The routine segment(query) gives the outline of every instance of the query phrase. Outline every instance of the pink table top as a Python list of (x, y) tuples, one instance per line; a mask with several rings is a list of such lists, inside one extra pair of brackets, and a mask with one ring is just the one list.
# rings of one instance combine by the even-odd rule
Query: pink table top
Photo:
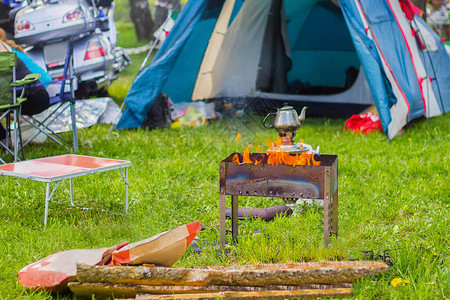
[(67, 155), (63, 155), (13, 163), (2, 165), (0, 165), (0, 175), (4, 175), (30, 179), (41, 181), (53, 181), (80, 176), (93, 173), (116, 169), (130, 166), (132, 164), (128, 161), (102, 158), (78, 155), (69, 154)]

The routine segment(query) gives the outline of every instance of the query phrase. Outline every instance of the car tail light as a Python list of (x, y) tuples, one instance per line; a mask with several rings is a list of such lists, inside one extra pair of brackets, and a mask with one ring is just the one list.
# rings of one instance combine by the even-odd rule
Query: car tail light
[(88, 46), (86, 52), (84, 60), (87, 60), (96, 58), (104, 56), (106, 56), (106, 52), (99, 42), (93, 42), (91, 41)]
[(47, 67), (48, 69), (55, 68), (62, 66), (64, 66), (65, 62), (63, 61), (61, 62), (57, 62), (48, 64)]
[(20, 21), (15, 24), (17, 32), (20, 32), (28, 30), (34, 29), (34, 27), (30, 22), (23, 20), (24, 21)]
[(70, 11), (65, 14), (63, 18), (63, 23), (65, 22), (69, 22), (77, 20), (83, 17), (83, 13), (81, 9), (80, 8), (76, 8), (76, 9)]

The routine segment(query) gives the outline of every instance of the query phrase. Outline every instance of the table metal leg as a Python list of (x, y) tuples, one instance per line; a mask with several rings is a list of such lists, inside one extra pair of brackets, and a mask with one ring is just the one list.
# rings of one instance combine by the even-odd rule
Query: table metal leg
[(70, 192), (71, 202), (71, 206), (74, 207), (75, 205), (74, 206), (73, 193), (73, 178), (70, 178)]
[(128, 211), (128, 189), (129, 185), (128, 176), (128, 168), (126, 168), (125, 171), (125, 175), (126, 179), (125, 188), (126, 205), (125, 209), (127, 213)]
[(50, 193), (50, 182), (47, 183), (46, 190), (45, 207), (44, 224), (45, 225), (47, 224), (48, 212), (48, 205), (54, 193), (58, 187), (61, 181), (58, 181)]
[(120, 169), (120, 173), (125, 182), (125, 211), (128, 212), (128, 206), (129, 208), (128, 199), (128, 188), (129, 184), (128, 177), (128, 167), (126, 167), (125, 170), (125, 175), (123, 172), (122, 168)]
[(231, 196), (232, 202), (232, 210), (231, 208), (232, 214), (232, 238), (234, 243), (237, 243), (238, 231), (238, 196), (233, 195)]
[(46, 186), (46, 190), (45, 205), (45, 210), (44, 221), (44, 225), (48, 224), (47, 223), (48, 211), (48, 205), (50, 198), (50, 182), (48, 182)]

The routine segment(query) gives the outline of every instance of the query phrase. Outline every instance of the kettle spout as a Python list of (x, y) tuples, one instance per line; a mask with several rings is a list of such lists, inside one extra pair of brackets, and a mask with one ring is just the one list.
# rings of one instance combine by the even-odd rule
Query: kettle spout
[(305, 114), (307, 109), (306, 105), (305, 108), (304, 106), (299, 117), (298, 118), (299, 122), (302, 123), (303, 123), (305, 119)]

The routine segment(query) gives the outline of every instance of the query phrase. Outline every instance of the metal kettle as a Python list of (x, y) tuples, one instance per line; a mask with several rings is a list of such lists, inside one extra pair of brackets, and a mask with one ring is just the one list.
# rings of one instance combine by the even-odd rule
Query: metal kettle
[[(305, 119), (305, 114), (308, 107), (303, 107), (299, 117), (294, 108), (286, 103), (284, 103), (284, 107), (278, 109), (276, 113), (269, 113), (263, 121), (263, 126), (267, 128), (275, 128), (277, 131), (281, 141), (281, 144), (274, 148), (269, 151), (280, 151), (292, 153), (297, 153), (302, 152), (308, 150), (301, 145), (295, 144), (295, 140), (296, 132), (301, 126)], [(266, 122), (270, 115), (275, 115), (271, 125), (267, 125)]]
[[(276, 113), (269, 113), (263, 121), (264, 128), (274, 128), (280, 133), (294, 132), (298, 130), (305, 119), (305, 114), (308, 107), (303, 107), (299, 117), (293, 106), (288, 106), (286, 102), (284, 107), (278, 109)], [(267, 125), (266, 122), (270, 115), (275, 115), (271, 125)]]

